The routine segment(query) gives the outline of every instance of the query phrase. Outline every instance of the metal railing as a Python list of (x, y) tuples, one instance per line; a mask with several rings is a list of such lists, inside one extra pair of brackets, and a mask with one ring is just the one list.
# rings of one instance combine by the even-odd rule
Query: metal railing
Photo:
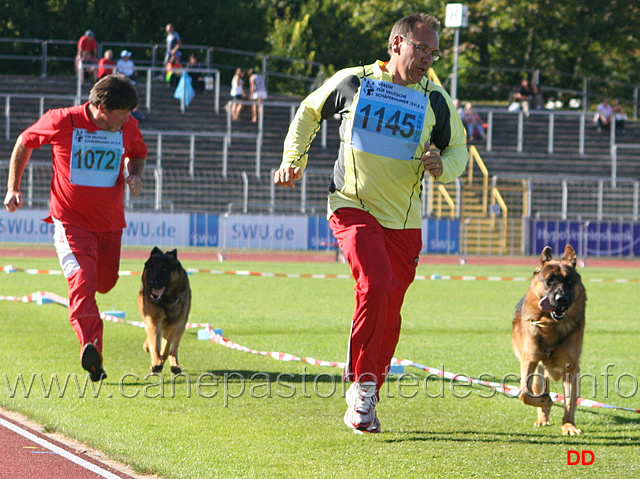
[[(218, 115), (220, 107), (220, 71), (216, 69), (204, 68), (182, 68), (179, 73), (187, 72), (200, 73), (204, 73), (214, 78), (213, 82), (214, 94), (214, 112)], [(153, 81), (154, 72), (164, 75), (165, 69), (161, 67), (140, 67), (136, 66), (136, 72), (141, 71), (146, 72), (145, 107), (146, 111), (152, 111), (152, 101)], [(76, 77), (76, 97), (81, 99), (83, 97), (82, 92), (83, 76), (82, 69), (90, 69), (96, 66), (92, 64), (83, 64), (81, 61)], [(183, 96), (180, 100), (180, 109), (183, 114), (185, 111), (185, 99)]]
[(0, 94), (0, 98), (5, 98), (5, 104), (4, 114), (5, 124), (5, 140), (10, 140), (11, 116), (11, 104), (12, 98), (29, 99), (36, 99), (39, 103), (39, 109), (38, 116), (42, 116), (45, 110), (45, 100), (68, 100), (75, 105), (79, 104), (78, 96), (70, 95), (57, 95), (21, 94), (11, 94)]
[[(215, 53), (219, 52), (244, 58), (249, 57), (255, 58), (262, 64), (262, 73), (268, 86), (270, 77), (289, 79), (319, 86), (324, 80), (322, 68), (322, 64), (304, 59), (276, 56), (255, 52), (202, 45), (182, 44), (180, 50), (184, 52), (204, 53), (204, 63), (209, 70), (214, 64)], [(0, 43), (30, 45), (34, 47), (34, 53), (30, 55), (20, 54), (1, 54), (0, 59), (11, 61), (27, 61), (40, 63), (40, 76), (45, 79), (49, 73), (49, 63), (62, 63), (71, 65), (70, 72), (76, 60), (76, 52), (77, 40), (30, 39), (12, 38), (0, 38)], [(97, 56), (102, 57), (103, 52), (113, 47), (134, 50), (136, 66), (141, 69), (145, 67), (162, 70), (163, 64), (165, 43), (145, 43), (108, 41), (98, 41)], [(300, 64), (309, 66), (316, 71), (315, 76), (309, 77), (279, 71), (273, 66), (280, 62), (291, 64)], [(233, 70), (243, 63), (239, 61), (228, 64), (216, 64), (217, 69)], [(50, 51), (52, 46), (59, 46), (64, 51), (64, 55), (52, 55)]]
[[(578, 152), (581, 156), (585, 154), (585, 146), (587, 123), (588, 125), (587, 117), (593, 117), (593, 113), (565, 111), (543, 110), (532, 110), (529, 115), (542, 116), (546, 116), (547, 120), (548, 130), (546, 152), (550, 154), (554, 153), (556, 141), (556, 130), (555, 125), (557, 117), (568, 117), (577, 119), (578, 147)], [(485, 141), (485, 150), (492, 153), (495, 133), (495, 115), (508, 116), (512, 116), (517, 118), (517, 132), (514, 138), (514, 144), (516, 147), (516, 151), (520, 153), (524, 152), (525, 114), (521, 111), (510, 112), (505, 109), (481, 108), (480, 107), (475, 110), (487, 117), (487, 129)], [(615, 128), (610, 128), (610, 142), (615, 140)]]

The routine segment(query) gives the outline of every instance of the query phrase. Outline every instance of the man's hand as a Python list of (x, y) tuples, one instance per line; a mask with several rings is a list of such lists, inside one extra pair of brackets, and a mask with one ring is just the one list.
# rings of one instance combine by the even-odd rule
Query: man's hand
[(421, 158), (421, 160), (426, 171), (434, 178), (440, 177), (443, 173), (442, 161), (439, 153), (430, 151), (430, 146), (428, 142), (424, 146), (424, 153)]
[(4, 203), (5, 207), (8, 212), (14, 212), (18, 209), (23, 206), (22, 196), (20, 191), (13, 191), (9, 190), (5, 197)]
[(140, 177), (135, 175), (130, 175), (126, 178), (126, 182), (130, 188), (131, 194), (135, 196), (140, 194), (143, 190), (143, 186), (142, 181)]
[(293, 182), (299, 180), (302, 176), (302, 172), (300, 167), (293, 167), (289, 166), (287, 167), (283, 167), (277, 170), (274, 175), (274, 183), (281, 186), (295, 187)]

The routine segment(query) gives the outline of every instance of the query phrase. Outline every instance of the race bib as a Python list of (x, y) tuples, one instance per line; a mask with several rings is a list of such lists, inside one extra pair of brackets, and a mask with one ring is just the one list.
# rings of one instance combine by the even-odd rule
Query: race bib
[(414, 160), (414, 155), (420, 141), (428, 99), (423, 93), (404, 86), (377, 80), (365, 79), (362, 82), (358, 103), (356, 108), (352, 136), (353, 145), (359, 150), (369, 153), (401, 160)]
[(76, 185), (102, 187), (111, 187), (115, 185), (120, 171), (121, 160), (123, 153), (123, 145), (122, 132), (111, 132), (99, 130), (95, 132), (89, 132), (84, 129), (75, 128), (73, 134), (71, 159), (70, 168), (70, 182)]

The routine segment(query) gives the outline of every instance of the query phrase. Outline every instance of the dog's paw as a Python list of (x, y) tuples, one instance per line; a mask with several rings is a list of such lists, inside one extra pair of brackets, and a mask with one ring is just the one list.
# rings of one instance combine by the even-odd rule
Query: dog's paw
[(171, 366), (171, 372), (176, 375), (183, 373), (181, 367), (177, 366)]
[(578, 430), (574, 424), (569, 423), (565, 423), (562, 427), (562, 435), (577, 436), (583, 433), (582, 432), (579, 428)]
[(534, 427), (544, 427), (549, 426), (552, 424), (547, 420), (538, 420), (534, 423)]
[(161, 364), (151, 366), (151, 372), (154, 373), (161, 373), (163, 369), (164, 363), (159, 363)]
[(520, 398), (524, 404), (536, 407), (545, 408), (551, 407), (554, 404), (549, 394), (544, 394), (537, 396), (533, 396), (522, 391)]

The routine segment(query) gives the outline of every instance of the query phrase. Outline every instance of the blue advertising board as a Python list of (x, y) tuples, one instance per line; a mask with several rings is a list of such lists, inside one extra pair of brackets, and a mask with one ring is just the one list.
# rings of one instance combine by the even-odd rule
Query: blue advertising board
[(618, 256), (627, 257), (640, 255), (640, 224), (631, 222), (583, 221), (546, 220), (546, 221), (531, 221), (531, 254), (539, 254), (545, 246), (549, 246), (555, 251), (563, 251), (566, 244), (571, 244), (580, 256)]
[(460, 249), (459, 238), (460, 224), (458, 220), (446, 219), (428, 219), (423, 220), (422, 233), (423, 245), (421, 254), (458, 254)]

